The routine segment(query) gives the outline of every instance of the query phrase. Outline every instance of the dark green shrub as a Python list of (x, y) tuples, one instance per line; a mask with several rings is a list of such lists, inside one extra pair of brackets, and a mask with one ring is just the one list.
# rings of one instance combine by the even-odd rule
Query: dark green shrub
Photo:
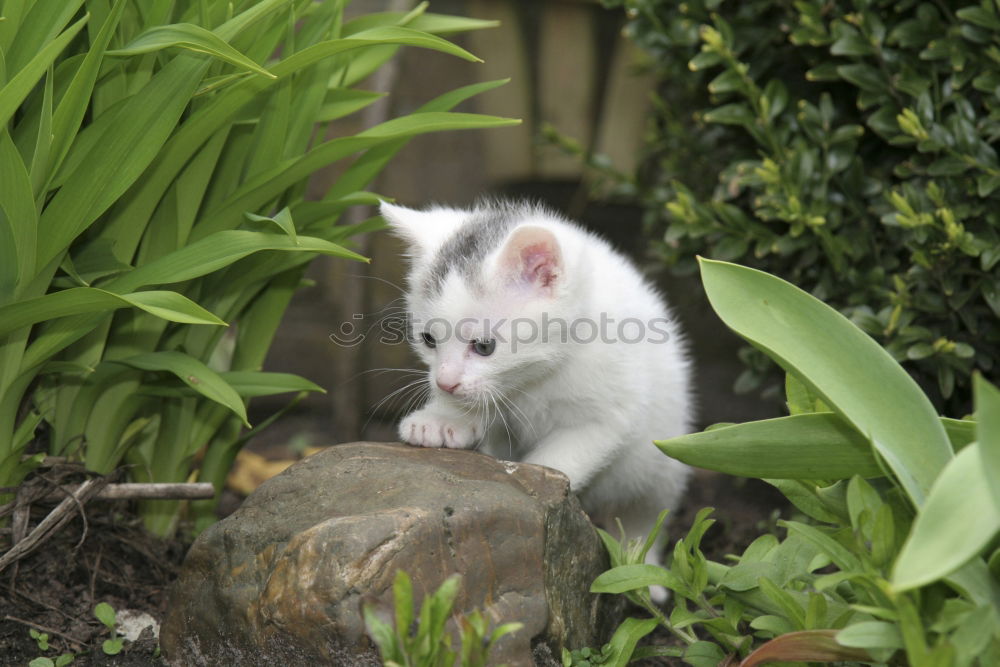
[[(724, 2), (717, 0), (609, 0), (606, 4), (627, 8), (629, 35), (651, 55), (651, 65), (662, 79), (655, 126), (649, 139), (650, 159), (637, 181), (659, 256), (677, 272), (693, 272), (695, 254), (757, 266), (782, 276), (841, 310), (888, 349), (926, 388), (939, 409), (959, 414), (969, 408), (956, 397), (967, 397), (973, 369), (990, 375), (1000, 351), (1000, 272), (1000, 164), (992, 144), (1000, 133), (1000, 10), (992, 0), (954, 10), (947, 4), (911, 0), (831, 3), (824, 0)], [(750, 363), (739, 384), (748, 389), (758, 386), (764, 376), (755, 356), (743, 354)]]

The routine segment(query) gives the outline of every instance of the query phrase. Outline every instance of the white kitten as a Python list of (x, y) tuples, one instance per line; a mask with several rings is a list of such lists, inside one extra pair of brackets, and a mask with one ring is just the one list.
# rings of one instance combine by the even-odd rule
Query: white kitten
[[(548, 466), (565, 472), (589, 515), (615, 535), (614, 518), (620, 518), (629, 538), (644, 537), (663, 508), (676, 508), (690, 469), (660, 452), (651, 441), (687, 433), (692, 417), (688, 362), (680, 332), (660, 297), (631, 264), (604, 241), (544, 209), (526, 204), (492, 203), (469, 211), (444, 208), (418, 211), (384, 203), (380, 211), (395, 232), (408, 243), (411, 262), (407, 300), (415, 348), (429, 368), (430, 401), (400, 422), (400, 438), (410, 444), (433, 447), (480, 448), (497, 457)], [(658, 549), (652, 549), (648, 562), (658, 562)]]

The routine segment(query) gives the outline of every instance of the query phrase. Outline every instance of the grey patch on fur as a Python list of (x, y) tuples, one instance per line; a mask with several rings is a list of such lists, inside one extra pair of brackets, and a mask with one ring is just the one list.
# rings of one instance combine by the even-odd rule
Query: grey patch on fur
[(450, 273), (457, 272), (470, 283), (477, 283), (480, 269), (486, 257), (499, 247), (516, 224), (533, 215), (554, 216), (542, 206), (528, 202), (492, 201), (477, 204), (463, 224), (438, 250), (423, 283), (423, 289), (428, 298), (440, 294), (445, 280)]

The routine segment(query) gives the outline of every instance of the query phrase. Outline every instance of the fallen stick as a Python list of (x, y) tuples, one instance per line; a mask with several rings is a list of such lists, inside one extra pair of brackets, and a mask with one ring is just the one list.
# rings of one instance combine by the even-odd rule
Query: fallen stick
[[(216, 495), (212, 483), (131, 483), (109, 484), (92, 497), (96, 499), (107, 500), (142, 499), (189, 500), (210, 499)], [(75, 493), (81, 487), (74, 485), (64, 485), (57, 489), (53, 489), (44, 495), (33, 500), (32, 502), (60, 500)], [(16, 503), (12, 502), (0, 506), (0, 517), (10, 513)]]
[[(125, 499), (169, 499), (186, 500), (209, 499), (215, 497), (215, 490), (212, 483), (128, 483), (110, 484), (95, 495), (96, 499), (108, 500)], [(63, 485), (62, 490), (67, 493), (75, 492), (76, 487)], [(46, 497), (51, 498), (59, 497), (58, 492), (52, 492)]]

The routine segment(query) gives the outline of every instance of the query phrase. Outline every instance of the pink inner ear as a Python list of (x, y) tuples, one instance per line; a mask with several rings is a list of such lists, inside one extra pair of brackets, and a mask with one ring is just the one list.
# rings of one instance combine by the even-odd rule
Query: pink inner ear
[(522, 272), (522, 278), (526, 281), (542, 287), (550, 287), (558, 277), (558, 263), (550, 245), (546, 243), (534, 243), (522, 247), (520, 252)]

